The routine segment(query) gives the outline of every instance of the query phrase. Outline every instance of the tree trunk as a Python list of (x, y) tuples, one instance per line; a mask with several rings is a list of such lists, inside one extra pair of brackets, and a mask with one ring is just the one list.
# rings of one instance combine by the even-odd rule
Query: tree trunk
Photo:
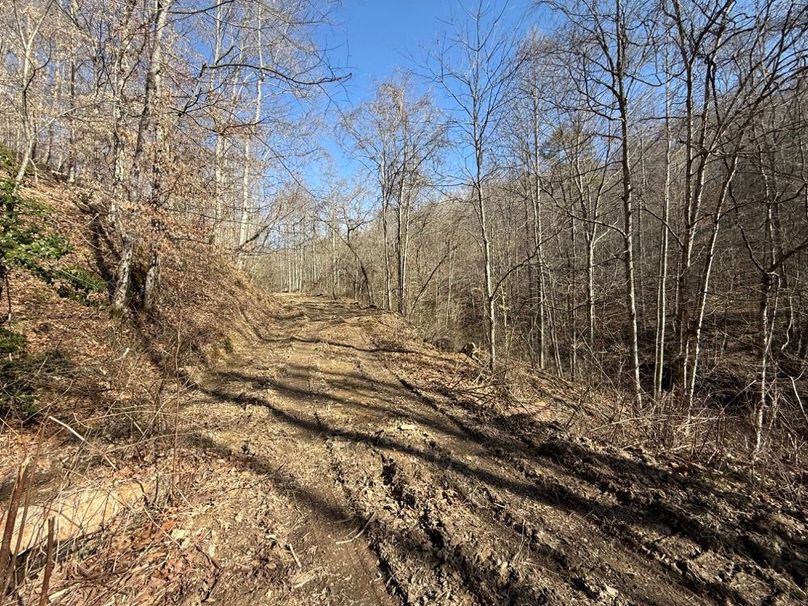
[(639, 411), (642, 405), (642, 391), (640, 375), (638, 328), (636, 297), (634, 245), (634, 207), (629, 146), (628, 101), (625, 89), (625, 78), (624, 69), (625, 63), (626, 29), (619, 0), (618, 0), (616, 13), (617, 43), (616, 49), (617, 55), (615, 79), (617, 86), (617, 100), (620, 117), (621, 163), (622, 177), (622, 194), (624, 221), (623, 233), (624, 237), (624, 258), (626, 278), (626, 301), (629, 333), (628, 337), (631, 362), (632, 380), (635, 405)]
[(665, 172), (663, 196), (662, 221), (660, 236), (659, 263), (657, 294), (657, 310), (655, 344), (655, 357), (653, 391), (654, 399), (657, 400), (661, 397), (663, 385), (663, 371), (665, 363), (666, 326), (667, 316), (667, 284), (668, 264), (670, 199), (671, 177), (671, 159), (672, 147), (670, 123), (669, 93), (667, 83), (665, 89), (665, 130), (666, 138), (665, 161)]
[(155, 155), (151, 165), (152, 173), (151, 190), (149, 198), (152, 214), (148, 265), (144, 282), (143, 304), (146, 311), (152, 310), (159, 282), (160, 266), (160, 241), (162, 237), (163, 226), (159, 215), (163, 202), (163, 164), (166, 153), (163, 120), (156, 107), (162, 96), (162, 58), (164, 34), (173, 0), (157, 0), (154, 18), (154, 32), (145, 89), (144, 106), (139, 125), (136, 144), (134, 165), (136, 178), (135, 187), (139, 189), (146, 186), (142, 179), (142, 169), (141, 165), (145, 151), (145, 138), (153, 123), (155, 128), (154, 144)]
[[(248, 255), (248, 251), (244, 250), (250, 236), (251, 227), (256, 213), (251, 194), (252, 188), (250, 167), (252, 135), (248, 132), (244, 146), (241, 211), (238, 249), (239, 247), (239, 262), (242, 268), (245, 268)], [(262, 6), (259, 2), (256, 28), (259, 63), (259, 74), (256, 84), (253, 117), (253, 128), (258, 130), (261, 118), (263, 97), (263, 75), (264, 63), (262, 29), (263, 16), (262, 11)]]
[(125, 306), (130, 284), (130, 278), (134, 252), (135, 240), (133, 236), (128, 233), (124, 235), (122, 251), (117, 270), (116, 277), (116, 284), (112, 298), (112, 307), (114, 311), (118, 312), (122, 311)]
[[(481, 184), (478, 179), (475, 189), (476, 189), (483, 253), (484, 286), (485, 306), (487, 318), (487, 330), (489, 361), (489, 370), (494, 371), (496, 364), (496, 304), (493, 283), (493, 277), (491, 245), (487, 223), (487, 211), (486, 202), (482, 193)], [(478, 158), (478, 175), (482, 170), (482, 161)]]

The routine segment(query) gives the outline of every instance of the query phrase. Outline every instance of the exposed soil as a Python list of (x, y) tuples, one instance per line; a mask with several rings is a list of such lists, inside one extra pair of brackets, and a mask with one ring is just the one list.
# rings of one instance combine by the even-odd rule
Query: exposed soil
[(526, 406), (480, 396), (480, 368), (462, 355), (442, 352), (422, 342), (406, 323), (392, 315), (340, 301), (288, 295), (266, 316), (243, 312), (231, 322), (243, 337), (232, 341), (233, 351), (212, 370), (188, 375), (193, 388), (177, 437), (178, 459), (163, 453), (153, 464), (161, 473), (183, 478), (168, 509), (138, 511), (107, 532), (106, 551), (88, 542), (54, 576), (51, 604), (401, 605), (582, 604), (699, 604), (778, 605), (807, 603), (808, 525), (805, 511), (772, 488), (753, 484), (742, 473), (720, 472), (601, 444), (561, 428), (557, 398), (538, 399)]
[(635, 451), (619, 450), (567, 433), (553, 419), (553, 407), (537, 401), (529, 410), (483, 400), (471, 388), (479, 373), (473, 362), (423, 344), (402, 321), (380, 311), (325, 299), (288, 296), (274, 319), (238, 318), (248, 329), (219, 369), (192, 377), (200, 395), (189, 405), (182, 446), (198, 467), (193, 502), (177, 513), (168, 530), (181, 549), (198, 554), (195, 572), (172, 599), (187, 604), (389, 605), (442, 604), (806, 604), (808, 528), (805, 512), (772, 491), (752, 487), (742, 475), (690, 467)]

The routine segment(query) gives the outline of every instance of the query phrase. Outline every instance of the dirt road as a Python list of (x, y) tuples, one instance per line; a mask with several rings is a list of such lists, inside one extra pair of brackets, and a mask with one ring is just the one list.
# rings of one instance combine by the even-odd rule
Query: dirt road
[(752, 496), (741, 479), (700, 470), (691, 474), (637, 452), (617, 451), (568, 434), (552, 421), (552, 408), (538, 415), (492, 407), (466, 388), (476, 374), (474, 364), (424, 345), (400, 320), (376, 310), (363, 310), (349, 303), (289, 296), (273, 321), (243, 317), (249, 329), (221, 369), (197, 379), (201, 396), (189, 410), (189, 446), (216, 460), (209, 473), (200, 470), (199, 485), (210, 499), (188, 511), (180, 538), (187, 536), (216, 563), (217, 577), (205, 590), (187, 598), (185, 603), (314, 605), (491, 604), (805, 604), (807, 542), (805, 515), (768, 494)]

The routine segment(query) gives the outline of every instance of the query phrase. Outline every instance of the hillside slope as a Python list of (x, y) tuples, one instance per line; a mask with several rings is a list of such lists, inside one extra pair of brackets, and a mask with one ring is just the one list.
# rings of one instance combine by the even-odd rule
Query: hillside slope
[[(288, 295), (270, 315), (243, 308), (230, 320), (239, 331), (231, 352), (209, 370), (188, 371), (192, 388), (183, 404), (175, 445), (179, 498), (161, 514), (150, 533), (135, 534), (116, 555), (117, 567), (90, 548), (88, 562), (56, 570), (53, 584), (63, 604), (114, 603), (309, 604), (799, 604), (805, 602), (808, 525), (803, 511), (771, 490), (753, 489), (742, 477), (655, 458), (636, 450), (618, 450), (568, 433), (554, 419), (553, 407), (543, 402), (517, 407), (485, 400), (474, 363), (427, 346), (397, 317), (347, 302)], [(106, 582), (99, 586), (87, 580), (103, 574)]]

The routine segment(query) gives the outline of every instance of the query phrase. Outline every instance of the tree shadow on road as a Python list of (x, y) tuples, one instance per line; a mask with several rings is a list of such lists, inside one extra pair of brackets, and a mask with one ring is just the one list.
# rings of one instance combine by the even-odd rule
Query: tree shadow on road
[[(419, 528), (396, 532), (370, 518), (365, 524), (368, 545), (379, 559), (381, 569), (387, 573), (394, 593), (406, 604), (410, 604), (410, 598), (407, 594), (406, 584), (396, 577), (387, 549), (381, 547), (382, 543), (394, 546), (396, 552), (404, 557), (417, 569), (433, 572), (442, 568), (452, 570), (464, 580), (466, 589), (472, 592), (482, 604), (548, 604), (551, 593), (533, 582), (514, 576), (504, 579), (494, 562), (475, 558), (471, 551), (464, 549), (445, 550), (438, 536), (424, 541), (423, 530)], [(242, 468), (258, 474), (289, 496), (299, 505), (316, 512), (334, 525), (353, 519), (358, 523), (363, 523), (362, 517), (347, 503), (338, 503), (325, 498), (312, 488), (310, 484), (297, 478), (265, 457), (231, 452), (229, 448), (206, 436), (195, 434), (187, 439), (189, 445), (202, 449), (216, 456), (229, 458)], [(306, 562), (310, 567), (314, 562)]]
[[(289, 381), (230, 372), (221, 378), (246, 383), (254, 388), (275, 390), (281, 397), (300, 403), (293, 411), (260, 396), (242, 394), (234, 396), (222, 388), (199, 388), (219, 401), (264, 407), (277, 421), (326, 439), (338, 438), (351, 443), (369, 445), (384, 453), (406, 455), (447, 473), (457, 474), (495, 490), (502, 490), (527, 500), (581, 516), (631, 549), (639, 548), (645, 530), (658, 529), (662, 523), (674, 534), (685, 537), (703, 549), (717, 551), (739, 560), (766, 583), (771, 585), (771, 579), (752, 563), (788, 574), (800, 588), (805, 580), (804, 560), (796, 550), (778, 554), (741, 527), (709, 525), (700, 519), (701, 511), (687, 508), (668, 499), (671, 485), (686, 493), (690, 489), (703, 491), (705, 487), (681, 476), (641, 462), (591, 449), (557, 435), (545, 427), (546, 440), (535, 437), (530, 443), (519, 438), (522, 429), (511, 427), (504, 421), (483, 426), (475, 424), (463, 410), (439, 410), (435, 401), (427, 402), (437, 415), (418, 414), (417, 422), (432, 430), (464, 442), (470, 450), (490, 452), (494, 469), (518, 459), (526, 463), (527, 472), (522, 479), (493, 471), (487, 466), (477, 465), (454, 453), (381, 433), (362, 431), (348, 423), (344, 425), (330, 424), (306, 408), (318, 402), (365, 410), (383, 415), (394, 415), (396, 403), (407, 396), (407, 390), (399, 388), (393, 383), (379, 382), (349, 374), (332, 373), (327, 383), (359, 394), (363, 400), (375, 394), (374, 403), (385, 397), (386, 404), (372, 404), (337, 397), (330, 393), (300, 387), (298, 379), (316, 372), (313, 368), (287, 368)], [(649, 559), (649, 565), (657, 568), (660, 574), (704, 597), (722, 597), (738, 603), (745, 603), (744, 596), (720, 580), (707, 580), (691, 572), (685, 563), (670, 567)], [(609, 502), (587, 497), (575, 487), (582, 484), (593, 486), (616, 498)], [(641, 493), (656, 489), (658, 493), (648, 498)]]

